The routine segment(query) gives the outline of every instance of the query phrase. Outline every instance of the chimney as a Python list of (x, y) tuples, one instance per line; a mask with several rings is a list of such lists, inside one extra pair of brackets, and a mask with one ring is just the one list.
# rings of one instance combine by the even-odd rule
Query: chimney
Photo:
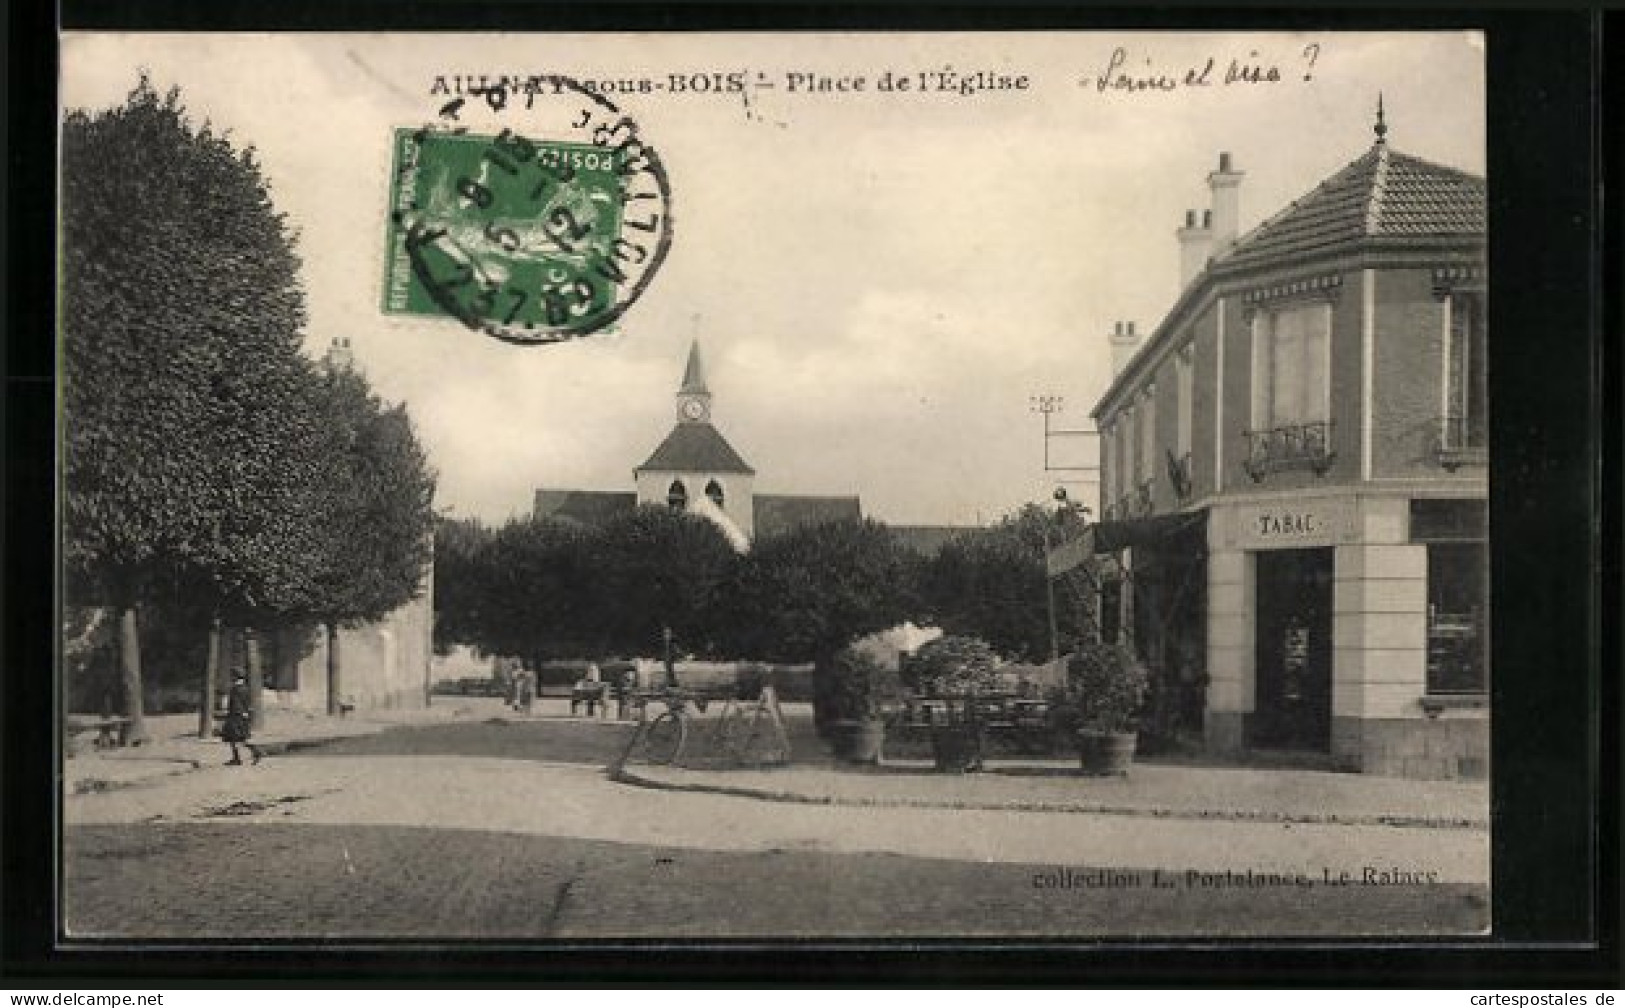
[(1230, 152), (1220, 152), (1218, 169), (1208, 176), (1212, 208), (1212, 255), (1219, 255), (1226, 251), (1237, 240), (1239, 223), (1239, 187), (1245, 173), (1233, 169)]
[(1120, 321), (1115, 324), (1113, 333), (1108, 337), (1112, 352), (1112, 367), (1114, 376), (1120, 373), (1138, 349), (1139, 337), (1135, 332), (1135, 325), (1133, 321), (1124, 322)]
[(353, 369), (354, 360), (349, 338), (341, 337), (332, 339), (325, 358), (328, 369), (333, 371)]
[(1175, 234), (1180, 246), (1180, 288), (1184, 289), (1205, 266), (1212, 252), (1211, 211), (1204, 211), (1199, 225), (1196, 210), (1187, 210), (1184, 225), (1176, 230)]

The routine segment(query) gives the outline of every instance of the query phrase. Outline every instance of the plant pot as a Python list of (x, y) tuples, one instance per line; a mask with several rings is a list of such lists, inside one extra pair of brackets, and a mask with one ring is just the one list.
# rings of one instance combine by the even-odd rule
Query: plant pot
[(982, 750), (980, 733), (976, 728), (968, 726), (940, 726), (933, 728), (931, 734), (933, 755), (936, 769), (941, 772), (961, 773), (982, 769)]
[(1107, 732), (1081, 728), (1076, 734), (1081, 769), (1086, 773), (1096, 775), (1126, 775), (1132, 763), (1138, 741), (1138, 732)]
[(884, 721), (875, 718), (860, 720), (837, 720), (829, 723), (829, 739), (832, 751), (837, 759), (851, 763), (876, 764), (880, 760), (885, 731)]

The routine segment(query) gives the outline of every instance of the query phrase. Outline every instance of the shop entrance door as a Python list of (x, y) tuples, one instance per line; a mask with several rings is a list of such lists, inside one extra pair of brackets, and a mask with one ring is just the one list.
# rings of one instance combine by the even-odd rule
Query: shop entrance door
[(1332, 635), (1334, 552), (1332, 548), (1263, 551), (1256, 554), (1256, 700), (1251, 742), (1253, 746), (1325, 752), (1330, 750)]

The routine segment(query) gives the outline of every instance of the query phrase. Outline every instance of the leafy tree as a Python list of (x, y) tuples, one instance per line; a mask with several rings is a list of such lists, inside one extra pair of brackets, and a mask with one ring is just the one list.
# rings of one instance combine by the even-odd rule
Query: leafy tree
[(833, 718), (836, 656), (850, 641), (896, 626), (916, 616), (919, 608), (913, 588), (913, 556), (883, 524), (869, 519), (813, 525), (759, 540), (740, 561), (727, 587), (728, 610), (733, 623), (727, 640), (736, 654), (768, 661), (815, 662), (815, 718), (821, 726)]
[[(946, 544), (923, 570), (922, 591), (938, 623), (948, 634), (979, 636), (1004, 655), (1029, 661), (1042, 661), (1050, 656), (1048, 576), (1045, 564), (1046, 551), (1076, 532), (1068, 517), (1055, 515), (1031, 503), (991, 527), (958, 538)], [(1061, 643), (1079, 639), (1084, 633), (1081, 608), (1064, 600), (1059, 583), (1054, 605)]]
[(379, 619), (418, 595), (432, 554), (434, 476), (403, 407), (385, 407), (358, 372), (338, 364), (327, 369), (319, 385), (324, 411), (325, 460), (329, 470), (321, 485), (321, 507), (315, 531), (323, 546), (309, 580), (309, 596), (300, 607), (327, 627), (327, 705), (329, 714), (338, 714), (342, 691), (338, 628)]
[(442, 519), (437, 523), (434, 538), (435, 617), (434, 640), (437, 648), (446, 649), (458, 643), (482, 643), (483, 593), (483, 575), (481, 559), (493, 533), (476, 519)]
[(528, 656), (531, 660), (579, 654), (600, 644), (602, 634), (592, 609), (589, 593), (592, 582), (594, 558), (590, 531), (575, 523), (546, 519), (525, 519), (510, 521), (487, 538), (476, 559), (478, 608), (477, 621), (478, 643), (492, 653)]
[(192, 128), (174, 89), (161, 98), (144, 77), (118, 109), (68, 114), (62, 136), (64, 554), (69, 602), (110, 606), (118, 613), (120, 664), (135, 742), (145, 739), (137, 601), (168, 597), (208, 597), (219, 611), (244, 619), (298, 605), (321, 546), (311, 535), (321, 468), (311, 370), (298, 351), (304, 312), (293, 245), (251, 150), (239, 151), (208, 127)]
[(646, 653), (661, 642), (667, 628), (686, 651), (714, 653), (721, 585), (737, 558), (725, 535), (709, 520), (648, 504), (613, 518), (592, 535), (593, 563), (590, 593), (602, 642), (615, 652)]

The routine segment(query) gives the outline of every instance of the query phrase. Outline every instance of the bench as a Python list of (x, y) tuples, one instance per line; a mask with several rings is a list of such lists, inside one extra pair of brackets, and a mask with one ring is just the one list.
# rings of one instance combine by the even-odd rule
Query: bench
[(119, 716), (69, 715), (66, 720), (66, 726), (70, 735), (77, 735), (95, 731), (97, 735), (94, 744), (97, 749), (123, 747), (128, 744), (131, 721), (129, 717)]
[(570, 695), (570, 714), (575, 715), (582, 704), (586, 705), (589, 718), (598, 713), (600, 705), (604, 705), (608, 684), (601, 682), (594, 683), (582, 682), (573, 686)]
[(1044, 701), (1021, 697), (985, 696), (968, 702), (965, 698), (925, 697), (908, 700), (897, 713), (896, 724), (915, 728), (927, 728), (972, 722), (981, 730), (1007, 739), (1012, 749), (1029, 754), (1044, 754), (1052, 748), (1053, 732), (1050, 704)]

